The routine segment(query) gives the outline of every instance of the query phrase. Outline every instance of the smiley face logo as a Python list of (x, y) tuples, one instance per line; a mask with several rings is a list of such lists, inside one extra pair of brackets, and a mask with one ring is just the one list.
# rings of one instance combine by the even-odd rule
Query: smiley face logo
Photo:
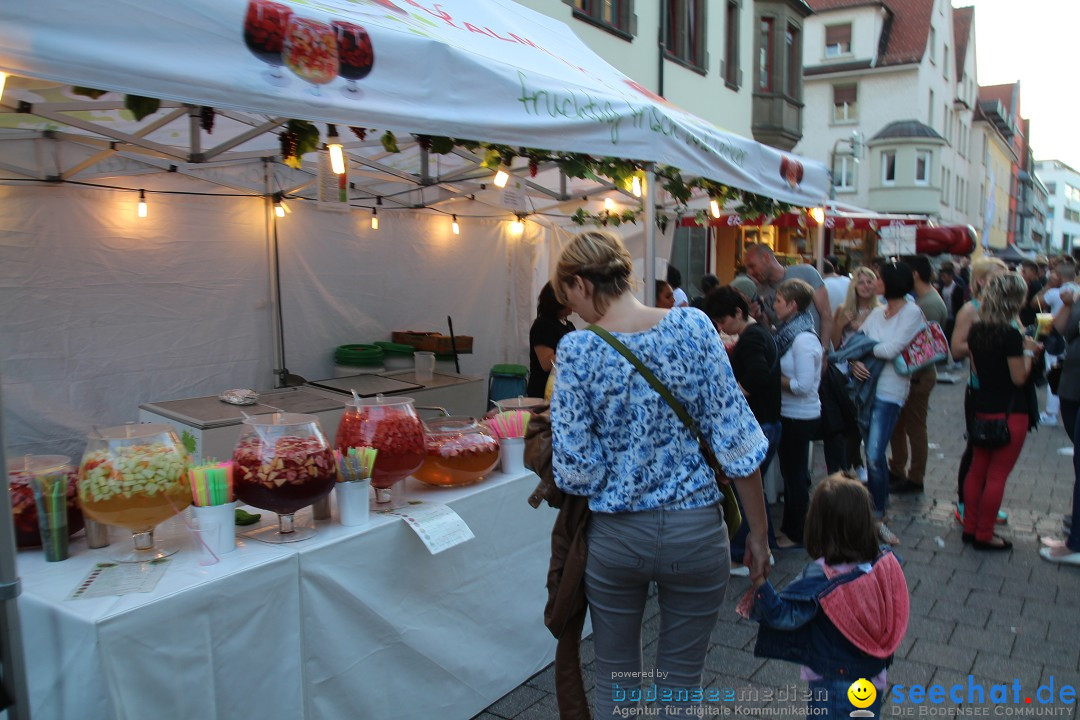
[(873, 704), (876, 698), (877, 691), (874, 685), (867, 680), (861, 678), (852, 684), (849, 689), (847, 694), (849, 700), (854, 707), (862, 709), (866, 708)]

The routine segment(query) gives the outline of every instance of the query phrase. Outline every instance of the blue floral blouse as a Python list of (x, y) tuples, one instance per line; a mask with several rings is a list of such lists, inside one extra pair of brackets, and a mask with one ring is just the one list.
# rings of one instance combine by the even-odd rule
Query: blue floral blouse
[[(575, 331), (565, 336), (558, 345), (556, 378), (551, 404), (554, 472), (557, 486), (569, 494), (588, 496), (591, 511), (607, 513), (632, 512), (656, 509), (689, 509), (716, 504), (721, 498), (716, 482), (693, 437), (667, 403), (618, 352), (592, 331)], [(744, 477), (754, 472), (765, 458), (768, 443), (739, 389), (717, 333), (704, 313), (692, 308), (675, 308), (650, 330), (634, 333), (614, 333), (674, 395), (697, 421), (729, 477)]]

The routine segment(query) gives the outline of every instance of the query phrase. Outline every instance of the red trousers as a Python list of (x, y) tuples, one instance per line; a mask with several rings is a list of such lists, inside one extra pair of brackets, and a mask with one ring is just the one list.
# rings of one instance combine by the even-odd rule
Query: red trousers
[[(1030, 419), (1026, 413), (1011, 413), (1008, 417), (1010, 440), (1009, 445), (994, 449), (975, 447), (970, 467), (964, 483), (964, 532), (971, 534), (979, 541), (988, 542), (992, 540), (997, 514), (1002, 502), (1007, 477), (1015, 465), (1024, 444)], [(1005, 417), (1004, 413), (992, 414), (976, 413), (976, 417), (989, 419)]]

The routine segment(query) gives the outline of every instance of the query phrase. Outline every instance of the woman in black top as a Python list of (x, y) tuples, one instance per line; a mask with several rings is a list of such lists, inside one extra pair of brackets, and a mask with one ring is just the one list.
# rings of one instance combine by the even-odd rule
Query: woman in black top
[(558, 302), (550, 282), (544, 285), (538, 296), (537, 317), (530, 329), (529, 339), (530, 349), (530, 370), (527, 391), (529, 397), (543, 397), (548, 379), (555, 360), (555, 350), (561, 338), (575, 329), (574, 325), (566, 319), (572, 312), (570, 308)]
[(974, 447), (971, 464), (964, 483), (964, 500), (965, 504), (963, 541), (983, 550), (1008, 550), (1012, 546), (1009, 541), (993, 534), (1007, 479), (1020, 454), (1029, 428), (1037, 425), (1038, 405), (1030, 378), (1034, 359), (1040, 350), (1038, 343), (1017, 329), (1017, 315), (1025, 300), (1027, 285), (1018, 273), (1005, 273), (991, 279), (980, 298), (979, 320), (973, 324), (968, 335), (968, 347), (976, 381), (973, 393), (975, 419), (1006, 419), (1011, 437), (1007, 445), (997, 448)]
[[(760, 470), (764, 476), (778, 447), (781, 431), (780, 415), (781, 409), (781, 378), (778, 349), (771, 332), (751, 318), (749, 304), (743, 294), (728, 285), (711, 290), (705, 298), (705, 311), (719, 332), (739, 337), (728, 353), (734, 376), (763, 432), (770, 444)], [(731, 544), (732, 574), (745, 576), (749, 570), (742, 565), (748, 524), (744, 522)], [(767, 514), (770, 547), (777, 548), (771, 517)]]

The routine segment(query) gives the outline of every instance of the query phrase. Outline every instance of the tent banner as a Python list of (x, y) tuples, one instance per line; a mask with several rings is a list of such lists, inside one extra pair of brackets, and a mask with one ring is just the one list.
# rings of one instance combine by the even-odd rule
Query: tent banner
[(671, 104), (606, 63), (561, 22), (506, 0), (193, 0), (169, 3), (123, 0), (6, 2), (0, 12), (0, 70), (67, 84), (282, 117), (663, 163), (683, 171), (802, 206), (821, 205), (829, 193), (826, 166), (732, 134)]

